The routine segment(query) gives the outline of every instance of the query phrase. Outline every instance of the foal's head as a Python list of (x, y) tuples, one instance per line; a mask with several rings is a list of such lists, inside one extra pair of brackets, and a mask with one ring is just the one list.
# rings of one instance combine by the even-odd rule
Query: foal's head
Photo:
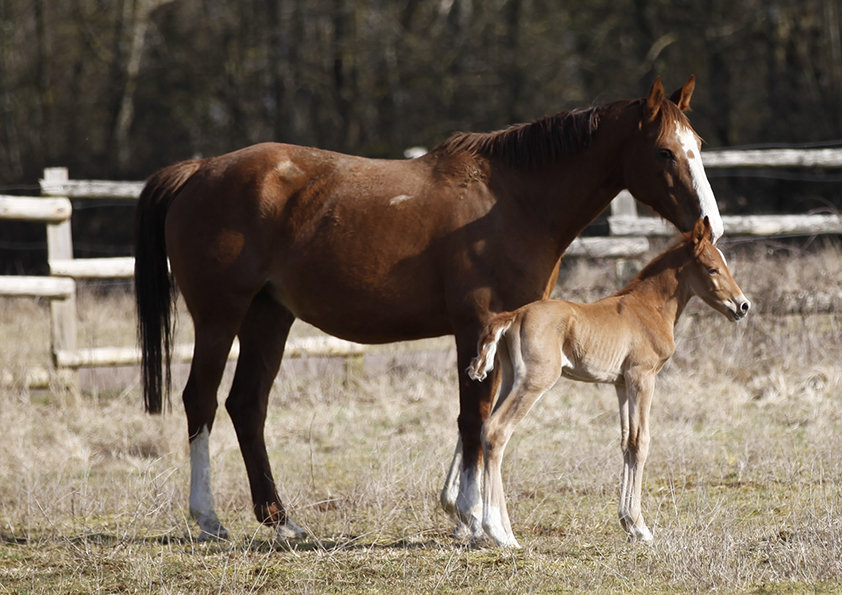
[(695, 82), (693, 77), (670, 97), (666, 98), (660, 76), (653, 85), (647, 97), (640, 102), (642, 112), (638, 131), (625, 147), (623, 173), (625, 185), (635, 197), (669, 220), (682, 231), (689, 232), (696, 220), (708, 216), (713, 230), (713, 242), (723, 234), (723, 227), (714, 195), (706, 176), (702, 162), (700, 140), (684, 114), (689, 108)]
[(687, 238), (686, 243), (691, 255), (689, 263), (684, 267), (685, 280), (694, 294), (698, 296), (713, 308), (735, 321), (742, 319), (748, 314), (751, 305), (732, 276), (722, 254), (711, 242), (711, 228), (709, 220), (705, 218), (697, 222)]

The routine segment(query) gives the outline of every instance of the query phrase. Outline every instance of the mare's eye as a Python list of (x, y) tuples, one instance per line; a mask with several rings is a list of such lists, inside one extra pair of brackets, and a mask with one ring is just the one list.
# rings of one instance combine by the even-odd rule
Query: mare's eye
[(708, 269), (709, 276), (710, 274), (711, 276), (719, 274), (719, 269), (714, 267), (712, 267)]
[(657, 151), (658, 158), (659, 157), (666, 160), (673, 161), (675, 160), (675, 155), (670, 149), (666, 148), (662, 148)]

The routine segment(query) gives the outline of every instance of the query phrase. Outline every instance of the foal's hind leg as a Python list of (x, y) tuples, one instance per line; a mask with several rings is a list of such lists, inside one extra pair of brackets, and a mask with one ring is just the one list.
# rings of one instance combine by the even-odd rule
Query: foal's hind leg
[(258, 521), (275, 528), (279, 537), (285, 539), (303, 537), (304, 531), (289, 519), (276, 490), (265, 445), (264, 431), (269, 393), (280, 366), (287, 337), (294, 318), (290, 311), (273, 299), (267, 292), (263, 291), (254, 298), (239, 331), (240, 353), (231, 390), (225, 404), (234, 425), (244, 460), (250, 485), (254, 512)]
[(561, 374), (561, 360), (555, 353), (548, 350), (544, 358), (521, 370), (516, 379), (511, 361), (510, 346), (502, 340), (498, 349), (498, 359), (503, 379), (500, 395), (492, 413), (483, 426), (482, 435), (484, 462), (483, 525), (486, 534), (500, 546), (516, 548), (521, 547), (514, 535), (508, 513), (501, 471), (504, 452), (517, 424), (525, 417), (534, 405), (556, 381)]

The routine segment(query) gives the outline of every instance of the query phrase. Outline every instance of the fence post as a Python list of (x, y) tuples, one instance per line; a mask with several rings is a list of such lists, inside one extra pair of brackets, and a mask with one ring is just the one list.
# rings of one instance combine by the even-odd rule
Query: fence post
[[(613, 199), (610, 206), (611, 210), (611, 216), (615, 217), (619, 216), (629, 218), (638, 218), (636, 201), (628, 190), (623, 190)], [(632, 259), (618, 258), (615, 262), (615, 272), (618, 280), (621, 286), (626, 284), (641, 268), (640, 263)], [(609, 226), (609, 235), (613, 235), (610, 224)]]
[(627, 190), (623, 190), (611, 201), (611, 216), (617, 216), (630, 217), (637, 218), (637, 208), (636, 203), (631, 193)]
[[(65, 299), (57, 300), (51, 300), (51, 329), (52, 355), (54, 363), (58, 368), (58, 351), (75, 350), (77, 346), (77, 316), (76, 299), (75, 292)], [(71, 218), (67, 217), (64, 221), (47, 224), (47, 251), (48, 263), (57, 260), (69, 260), (73, 258), (73, 251), (71, 225)], [(68, 181), (68, 169), (61, 167), (45, 168), (43, 181), (50, 184), (58, 184)]]

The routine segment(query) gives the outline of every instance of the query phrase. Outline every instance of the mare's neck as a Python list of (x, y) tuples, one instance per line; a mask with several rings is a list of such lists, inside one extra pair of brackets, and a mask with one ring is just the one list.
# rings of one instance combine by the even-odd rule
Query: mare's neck
[(514, 197), (526, 212), (543, 228), (556, 244), (556, 254), (559, 258), (574, 239), (600, 214), (623, 187), (621, 151), (623, 144), (636, 132), (640, 118), (640, 107), (634, 102), (614, 102), (597, 108), (599, 123), (588, 147), (575, 154), (560, 156), (556, 161), (535, 169), (504, 166), (504, 178), (513, 181)]

